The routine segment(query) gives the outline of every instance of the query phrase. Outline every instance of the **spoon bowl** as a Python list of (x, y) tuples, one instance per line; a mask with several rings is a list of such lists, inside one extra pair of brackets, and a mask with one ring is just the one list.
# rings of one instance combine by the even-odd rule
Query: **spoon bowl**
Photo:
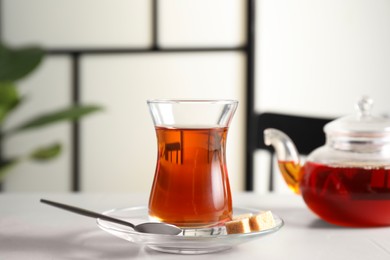
[(135, 231), (143, 233), (159, 234), (168, 235), (178, 235), (183, 231), (178, 227), (170, 224), (159, 222), (147, 222), (136, 225), (132, 223), (119, 219), (115, 218), (102, 214), (94, 212), (84, 209), (64, 204), (44, 199), (41, 199), (40, 202), (49, 205), (63, 209), (74, 213), (93, 218), (97, 218), (112, 222), (118, 224), (124, 225), (133, 228)]

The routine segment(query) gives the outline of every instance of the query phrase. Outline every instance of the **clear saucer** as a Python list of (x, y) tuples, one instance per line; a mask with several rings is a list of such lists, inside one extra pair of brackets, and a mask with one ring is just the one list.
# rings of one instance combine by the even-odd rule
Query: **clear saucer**
[[(257, 232), (238, 234), (227, 234), (224, 226), (210, 228), (192, 229), (185, 229), (182, 234), (176, 235), (170, 235), (150, 234), (137, 232), (132, 229), (125, 226), (98, 219), (97, 224), (101, 229), (111, 234), (139, 245), (148, 247), (154, 250), (168, 253), (183, 254), (203, 254), (221, 251), (229, 249), (236, 245), (259, 238), (278, 231), (284, 224), (283, 220), (278, 216), (274, 214), (276, 226), (270, 229)], [(131, 207), (133, 208), (113, 209), (102, 213), (110, 216), (126, 220), (132, 223), (137, 224), (150, 221), (147, 207)], [(233, 208), (233, 214), (237, 215), (249, 213), (257, 213), (261, 211), (256, 209)]]

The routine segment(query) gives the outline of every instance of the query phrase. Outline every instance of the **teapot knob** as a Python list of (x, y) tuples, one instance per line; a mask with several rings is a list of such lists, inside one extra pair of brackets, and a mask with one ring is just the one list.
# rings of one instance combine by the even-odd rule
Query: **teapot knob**
[(366, 116), (370, 116), (372, 107), (373, 105), (373, 100), (368, 96), (364, 96), (360, 98), (356, 105), (356, 107), (358, 111), (359, 116), (365, 117)]

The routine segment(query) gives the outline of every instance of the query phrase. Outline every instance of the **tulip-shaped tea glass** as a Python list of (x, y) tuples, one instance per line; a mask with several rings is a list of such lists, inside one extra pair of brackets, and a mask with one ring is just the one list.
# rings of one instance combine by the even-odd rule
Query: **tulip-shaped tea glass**
[(225, 156), (228, 128), (238, 104), (236, 100), (147, 100), (149, 109), (152, 116), (156, 132), (158, 145), (157, 164), (149, 201), (149, 216), (154, 219), (176, 225), (183, 228), (192, 228), (217, 226), (232, 218), (232, 201)]

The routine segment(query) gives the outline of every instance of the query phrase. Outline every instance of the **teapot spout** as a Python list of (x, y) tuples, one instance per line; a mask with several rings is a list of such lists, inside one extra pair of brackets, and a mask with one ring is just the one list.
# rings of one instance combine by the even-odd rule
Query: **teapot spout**
[(271, 145), (275, 150), (279, 168), (287, 184), (295, 193), (299, 194), (299, 183), (303, 174), (299, 156), (296, 147), (293, 142), (286, 134), (279, 130), (271, 128), (264, 130), (264, 140), (266, 145)]

